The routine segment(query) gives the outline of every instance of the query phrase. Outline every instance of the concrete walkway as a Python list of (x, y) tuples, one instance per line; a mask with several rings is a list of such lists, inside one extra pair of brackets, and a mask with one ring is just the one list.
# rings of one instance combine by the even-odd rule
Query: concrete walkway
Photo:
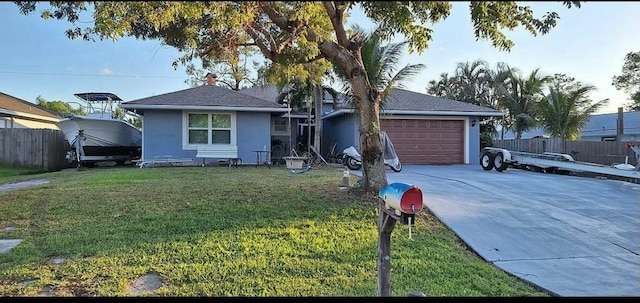
[(7, 192), (13, 190), (25, 188), (37, 185), (40, 185), (49, 183), (49, 181), (47, 180), (31, 180), (29, 181), (18, 182), (14, 183), (0, 184), (0, 192)]
[[(452, 230), (481, 257), (507, 272), (530, 282), (558, 296), (640, 296), (640, 185), (627, 182), (538, 173), (515, 169), (508, 169), (501, 173), (494, 170), (485, 171), (478, 165), (426, 166), (404, 165), (402, 172), (397, 173), (387, 170), (388, 183), (402, 182), (416, 185), (422, 189), (424, 202), (427, 208)], [(361, 175), (361, 171), (351, 171), (357, 175)]]

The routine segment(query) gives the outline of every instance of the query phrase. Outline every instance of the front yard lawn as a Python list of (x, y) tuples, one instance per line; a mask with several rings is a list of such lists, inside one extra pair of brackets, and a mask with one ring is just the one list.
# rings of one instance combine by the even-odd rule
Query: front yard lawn
[[(48, 290), (50, 295), (67, 296), (377, 296), (377, 195), (362, 195), (359, 189), (339, 190), (343, 169), (331, 167), (315, 169), (303, 174), (292, 174), (285, 168), (168, 167), (160, 168), (105, 167), (79, 171), (74, 169), (27, 176), (22, 175), (0, 179), (0, 183), (28, 179), (47, 179), (50, 183), (0, 194), (0, 239), (25, 239), (10, 252), (0, 255), (0, 296), (37, 296)], [(429, 296), (545, 296), (549, 295), (486, 262), (472, 252), (426, 209), (417, 216), (410, 241), (407, 225), (397, 224), (392, 236), (391, 290), (392, 296), (406, 296), (412, 291), (420, 291)], [(147, 274), (160, 276), (163, 286), (153, 291), (133, 294), (127, 290), (134, 280)], [(358, 178), (352, 175), (352, 185)]]

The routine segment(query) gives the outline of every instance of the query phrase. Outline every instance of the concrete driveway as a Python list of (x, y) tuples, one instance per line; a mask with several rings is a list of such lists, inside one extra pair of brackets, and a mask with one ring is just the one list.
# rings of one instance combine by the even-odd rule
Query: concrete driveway
[(503, 172), (485, 171), (478, 165), (429, 166), (405, 165), (402, 172), (396, 173), (388, 169), (387, 178), (389, 183), (402, 182), (416, 185), (422, 189), (425, 206), (451, 229), (480, 256), (507, 272), (530, 282), (558, 296), (640, 296), (640, 185), (627, 182), (538, 173), (510, 168)]

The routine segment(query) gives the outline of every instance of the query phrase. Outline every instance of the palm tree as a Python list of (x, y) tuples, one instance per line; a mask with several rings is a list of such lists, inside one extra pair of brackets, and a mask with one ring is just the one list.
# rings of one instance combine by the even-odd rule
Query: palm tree
[(523, 132), (533, 129), (537, 123), (535, 116), (537, 103), (542, 99), (543, 95), (542, 89), (546, 83), (551, 80), (551, 76), (543, 76), (539, 75), (539, 68), (531, 72), (528, 78), (524, 79), (515, 71), (508, 67), (504, 72), (498, 74), (496, 89), (498, 94), (498, 102), (503, 108), (507, 110), (506, 125), (510, 125), (510, 127), (515, 132), (517, 140), (521, 138)]
[(491, 90), (491, 74), (489, 71), (487, 62), (479, 59), (472, 62), (459, 62), (457, 65), (454, 76), (456, 80), (459, 92), (457, 100), (477, 105), (491, 107), (491, 102), (489, 102)]
[(596, 88), (590, 85), (585, 85), (576, 89), (565, 91), (553, 86), (549, 87), (549, 93), (543, 98), (539, 104), (537, 112), (540, 124), (545, 131), (553, 137), (560, 137), (564, 143), (563, 152), (566, 152), (566, 141), (579, 139), (582, 128), (586, 125), (590, 115), (608, 103), (609, 99), (605, 99), (594, 103), (586, 95)]
[(429, 81), (427, 88), (427, 93), (437, 97), (445, 98), (454, 100), (457, 99), (458, 91), (458, 86), (455, 77), (451, 77), (448, 73), (441, 73), (439, 81), (433, 80)]
[[(356, 26), (354, 28), (355, 35), (361, 36), (360, 42), (362, 43), (361, 54), (368, 78), (372, 86), (379, 91), (382, 100), (381, 107), (384, 108), (384, 102), (391, 94), (394, 87), (403, 88), (405, 82), (423, 70), (426, 66), (423, 64), (408, 64), (398, 70), (398, 64), (404, 53), (404, 49), (409, 41), (404, 41), (396, 43), (390, 43), (383, 45), (383, 41), (378, 33), (377, 28), (366, 35), (360, 27)], [(340, 65), (334, 64), (334, 72), (338, 80), (343, 83), (342, 89), (346, 97), (346, 102), (352, 104), (354, 102), (346, 73), (338, 67)]]

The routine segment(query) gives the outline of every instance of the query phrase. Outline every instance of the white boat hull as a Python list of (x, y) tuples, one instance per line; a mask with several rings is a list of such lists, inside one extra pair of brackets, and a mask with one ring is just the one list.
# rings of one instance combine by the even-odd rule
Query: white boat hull
[(82, 130), (83, 139), (81, 143), (82, 150), (78, 159), (82, 162), (94, 163), (98, 161), (124, 161), (128, 159), (136, 158), (140, 156), (142, 141), (142, 135), (141, 131), (129, 123), (118, 119), (110, 119), (94, 118), (82, 116), (73, 116), (60, 121), (56, 124), (64, 134), (72, 150), (76, 150), (76, 141), (80, 130)]

